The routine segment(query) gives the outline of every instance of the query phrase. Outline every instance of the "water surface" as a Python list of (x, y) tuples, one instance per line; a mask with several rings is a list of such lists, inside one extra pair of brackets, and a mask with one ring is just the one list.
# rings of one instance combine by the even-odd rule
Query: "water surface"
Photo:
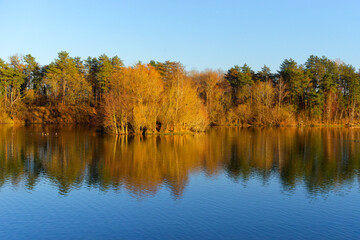
[(230, 128), (214, 128), (203, 134), (180, 136), (126, 137), (107, 136), (85, 128), (63, 128), (34, 126), (28, 127), (0, 126), (0, 239), (244, 239), (360, 239), (360, 191), (359, 187), (360, 151), (360, 129), (320, 128), (248, 129)]

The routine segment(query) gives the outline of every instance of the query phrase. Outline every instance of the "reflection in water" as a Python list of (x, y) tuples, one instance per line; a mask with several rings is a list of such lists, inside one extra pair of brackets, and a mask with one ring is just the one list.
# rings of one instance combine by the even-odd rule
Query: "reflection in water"
[(285, 190), (291, 191), (299, 184), (305, 184), (309, 194), (325, 193), (337, 188), (350, 184), (357, 178), (360, 165), (360, 130), (354, 129), (325, 128), (319, 129), (310, 128), (262, 129), (214, 128), (205, 134), (178, 136), (122, 137), (102, 136), (101, 134), (78, 128), (57, 130), (49, 127), (43, 128), (36, 126), (21, 128), (2, 126), (0, 130), (0, 187), (9, 184), (16, 186), (24, 186), (31, 191), (40, 180), (49, 180), (59, 189), (60, 194), (67, 194), (71, 189), (86, 186), (103, 190), (112, 190), (127, 189), (132, 196), (144, 198), (155, 194), (160, 187), (168, 187), (176, 199), (181, 196), (192, 173), (202, 172), (210, 177), (225, 173), (232, 180), (242, 182), (254, 177), (259, 178), (266, 182), (273, 176), (279, 178)]

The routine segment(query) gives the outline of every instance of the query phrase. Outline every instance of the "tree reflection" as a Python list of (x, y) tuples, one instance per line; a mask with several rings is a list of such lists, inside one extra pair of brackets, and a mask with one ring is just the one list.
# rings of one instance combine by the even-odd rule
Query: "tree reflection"
[(107, 136), (77, 127), (61, 129), (50, 127), (33, 126), (28, 128), (20, 128), (9, 126), (1, 126), (0, 131), (0, 187), (5, 185), (22, 186), (30, 190), (34, 189), (40, 180), (46, 179), (58, 188), (60, 194), (66, 194), (76, 187), (86, 186), (106, 191), (116, 191), (124, 188), (129, 194), (139, 198), (154, 196), (160, 188), (167, 188), (175, 198), (181, 197), (192, 173), (200, 172), (210, 177), (225, 173), (229, 179), (239, 182), (246, 182), (254, 177), (260, 179), (266, 184), (272, 176), (279, 180), (285, 190), (292, 190), (301, 184), (306, 186), (308, 193), (313, 195), (331, 191), (337, 187), (351, 184), (359, 177), (360, 161), (360, 130), (339, 128), (291, 128), (267, 129), (211, 128), (207, 134), (176, 136), (154, 136), (146, 137)]

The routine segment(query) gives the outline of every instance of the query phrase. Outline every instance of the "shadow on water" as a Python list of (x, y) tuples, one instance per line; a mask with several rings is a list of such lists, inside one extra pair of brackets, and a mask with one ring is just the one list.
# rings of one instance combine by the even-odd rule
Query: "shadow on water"
[(326, 193), (342, 186), (348, 186), (358, 179), (360, 164), (360, 129), (320, 128), (247, 129), (233, 128), (212, 128), (205, 134), (178, 136), (124, 137), (106, 136), (91, 130), (77, 127), (62, 128), (34, 126), (26, 127), (0, 126), (0, 187), (8, 185), (24, 187), (29, 190), (33, 190), (41, 179), (49, 181), (58, 188), (60, 194), (66, 195), (73, 189), (81, 187), (95, 188), (105, 191), (117, 191), (123, 189), (136, 198), (146, 198), (155, 195), (161, 187), (169, 188), (175, 198), (181, 197), (192, 173), (199, 172), (211, 177), (223, 174), (235, 182), (246, 183), (249, 179), (256, 178), (266, 183), (275, 177), (280, 180), (284, 190), (290, 192), (300, 184), (305, 185), (309, 195)]

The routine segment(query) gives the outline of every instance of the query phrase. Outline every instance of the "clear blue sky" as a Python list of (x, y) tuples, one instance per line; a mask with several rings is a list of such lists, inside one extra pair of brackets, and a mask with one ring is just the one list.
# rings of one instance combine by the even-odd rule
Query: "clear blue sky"
[(0, 0), (0, 57), (7, 60), (10, 55), (31, 53), (42, 64), (47, 64), (57, 57), (57, 51), (66, 50), (73, 56), (79, 56), (83, 58), (90, 56), (96, 57), (104, 53), (110, 56), (117, 55), (129, 66), (139, 61), (147, 62), (153, 59), (158, 61), (173, 60), (182, 62), (188, 70), (195, 69), (202, 70), (206, 68), (221, 69), (225, 70), (236, 64), (241, 65), (246, 63), (258, 71), (265, 63), (275, 72), (283, 60), (290, 57), (303, 64), (310, 54), (324, 55), (332, 59), (338, 58), (359, 68), (360, 64), (360, 1), (356, 0), (305, 0), (301, 1), (281, 0), (265, 0), (239, 1), (231, 0), (205, 1), (187, 0), (117, 1), (103, 0), (99, 1), (65, 0), (58, 1)]

